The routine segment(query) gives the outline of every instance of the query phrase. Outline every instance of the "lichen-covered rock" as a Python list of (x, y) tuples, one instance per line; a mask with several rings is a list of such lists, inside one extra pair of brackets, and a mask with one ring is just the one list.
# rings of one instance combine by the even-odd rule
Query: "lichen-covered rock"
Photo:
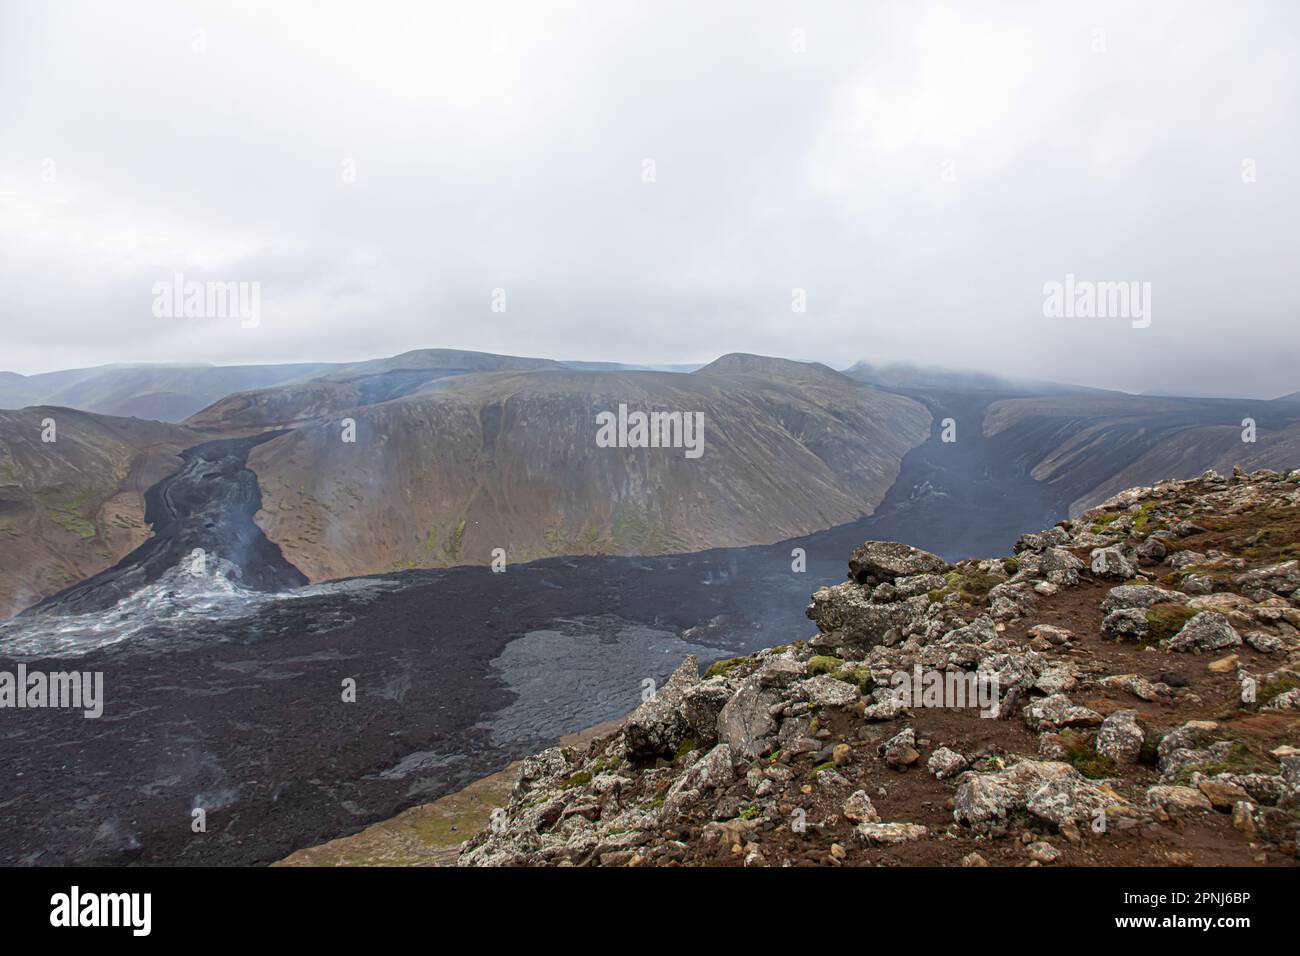
[(1234, 579), (1234, 583), (1244, 591), (1266, 591), (1278, 594), (1289, 595), (1300, 587), (1300, 561), (1291, 560), (1247, 571)]
[(882, 603), (873, 601), (861, 585), (847, 582), (842, 584), (819, 589), (814, 593), (806, 614), (824, 634), (835, 632), (844, 643), (865, 647), (869, 647), (882, 642), (891, 629), (900, 629), (923, 616), (930, 600), (925, 595)]
[(1199, 789), (1182, 786), (1156, 785), (1146, 789), (1146, 799), (1149, 804), (1160, 807), (1168, 811), (1212, 811), (1212, 804)]
[(731, 748), (726, 744), (718, 744), (703, 757), (696, 761), (676, 780), (667, 793), (664, 803), (664, 815), (671, 815), (698, 801), (705, 792), (725, 787), (735, 779)]
[(855, 827), (855, 834), (862, 843), (869, 845), (894, 845), (916, 841), (926, 836), (928, 830), (925, 826), (909, 823), (892, 823), (866, 822)]
[(936, 778), (942, 780), (955, 776), (968, 768), (968, 762), (962, 754), (945, 747), (940, 747), (934, 751), (927, 763), (927, 767)]
[(1088, 780), (1069, 764), (1051, 761), (1024, 760), (1001, 772), (983, 773), (967, 772), (954, 795), (954, 817), (957, 822), (978, 828), (985, 828), (1004, 823), (1012, 812), (1024, 810), (1056, 824), (1090, 821), (1096, 813), (1124, 801), (1111, 790)]
[(1133, 710), (1120, 710), (1112, 713), (1103, 721), (1099, 729), (1095, 746), (1097, 753), (1120, 764), (1137, 763), (1145, 738), (1145, 732), (1138, 722), (1137, 712)]
[(842, 812), (845, 818), (853, 823), (874, 822), (879, 822), (879, 815), (870, 798), (864, 790), (857, 790), (850, 795), (843, 805)]
[(1103, 619), (1102, 628), (1103, 633), (1111, 637), (1139, 640), (1145, 637), (1149, 632), (1150, 626), (1145, 610), (1138, 608), (1123, 608), (1111, 612)]
[(1032, 702), (1026, 706), (1024, 713), (1027, 724), (1033, 729), (1039, 731), (1058, 730), (1065, 727), (1083, 727), (1096, 726), (1102, 723), (1103, 719), (1101, 715), (1091, 709), (1075, 704), (1064, 694), (1056, 694)]
[(1182, 603), (1186, 601), (1186, 596), (1179, 592), (1170, 590), (1153, 585), (1120, 585), (1110, 589), (1101, 604), (1102, 614), (1109, 614), (1118, 610), (1132, 608), (1148, 608), (1157, 603)]
[(1254, 649), (1262, 653), (1271, 654), (1282, 650), (1286, 645), (1281, 637), (1261, 631), (1253, 631), (1245, 633), (1243, 640)]
[(875, 540), (866, 542), (855, 550), (849, 560), (850, 578), (860, 584), (874, 585), (883, 582), (892, 582), (897, 578), (921, 574), (937, 574), (947, 570), (949, 564), (936, 555), (902, 543)]
[(1159, 563), (1165, 559), (1168, 553), (1167, 547), (1162, 539), (1155, 537), (1150, 537), (1137, 546), (1136, 555), (1140, 561), (1152, 563)]
[(1020, 536), (1014, 548), (1017, 553), (1025, 551), (1042, 551), (1050, 547), (1063, 545), (1069, 543), (1069, 533), (1059, 526), (1037, 533), (1027, 533)]
[(1300, 688), (1293, 688), (1273, 697), (1260, 708), (1264, 710), (1278, 712), (1286, 711), (1291, 712), (1300, 711)]
[(673, 754), (687, 733), (688, 725), (682, 709), (683, 696), (688, 689), (698, 683), (698, 660), (693, 656), (688, 656), (651, 698), (642, 703), (626, 720), (623, 730), (628, 755), (632, 760), (643, 761)]
[(710, 745), (717, 742), (717, 730), (718, 718), (723, 708), (732, 695), (733, 691), (726, 679), (718, 675), (687, 688), (682, 695), (682, 713), (691, 734), (702, 745)]
[(1182, 652), (1198, 650), (1214, 650), (1242, 644), (1242, 639), (1223, 614), (1213, 611), (1202, 611), (1189, 620), (1169, 642), (1169, 649)]
[(1137, 568), (1118, 544), (1104, 548), (1098, 548), (1093, 550), (1090, 555), (1090, 570), (1095, 575), (1103, 577), (1115, 578), (1123, 580), (1133, 577), (1137, 572)]
[(1079, 580), (1079, 573), (1085, 566), (1081, 560), (1069, 551), (1062, 548), (1049, 547), (1041, 554), (1040, 571), (1049, 582), (1064, 586), (1075, 586)]
[(1103, 687), (1125, 690), (1142, 700), (1152, 702), (1168, 699), (1170, 695), (1170, 687), (1162, 682), (1153, 682), (1139, 675), (1133, 674), (1123, 674), (1104, 677), (1097, 683)]
[(826, 674), (820, 674), (799, 682), (795, 688), (800, 698), (819, 706), (836, 707), (849, 707), (860, 699), (860, 691), (856, 686)]
[(789, 687), (802, 678), (804, 666), (788, 658), (779, 657), (767, 662), (743, 681), (735, 693), (719, 712), (717, 727), (717, 738), (727, 744), (735, 754), (752, 759), (769, 750), (778, 728), (773, 709), (782, 702), (782, 690)]

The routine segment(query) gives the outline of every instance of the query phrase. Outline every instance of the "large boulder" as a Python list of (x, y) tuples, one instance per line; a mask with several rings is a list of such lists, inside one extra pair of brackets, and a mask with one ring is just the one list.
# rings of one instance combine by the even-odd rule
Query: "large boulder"
[(663, 813), (668, 819), (698, 801), (706, 792), (724, 788), (735, 779), (731, 748), (726, 744), (719, 744), (690, 766), (674, 783), (666, 794)]
[(1027, 723), (1032, 729), (1040, 732), (1070, 727), (1086, 727), (1097, 726), (1103, 722), (1102, 716), (1095, 711), (1083, 706), (1074, 704), (1065, 694), (1057, 693), (1041, 699), (1033, 701), (1024, 708), (1024, 716)]
[(863, 587), (850, 582), (817, 589), (806, 612), (824, 634), (835, 634), (840, 642), (867, 647), (881, 643), (890, 629), (899, 629), (923, 616), (929, 604), (928, 597), (923, 595), (886, 603), (873, 602)]
[(1079, 581), (1079, 572), (1086, 566), (1079, 558), (1069, 551), (1058, 547), (1049, 547), (1043, 551), (1039, 565), (1039, 571), (1049, 582), (1066, 586), (1075, 586)]
[(1123, 800), (1109, 788), (1090, 781), (1067, 763), (1052, 761), (1024, 760), (1003, 771), (991, 773), (967, 772), (962, 778), (954, 797), (954, 818), (959, 822), (978, 828), (986, 828), (1005, 823), (1012, 812), (1023, 810), (1059, 826), (1067, 822), (1085, 823), (1110, 806), (1122, 804)]
[(943, 573), (949, 565), (941, 558), (931, 553), (899, 542), (873, 541), (866, 542), (854, 551), (849, 560), (850, 578), (860, 584), (874, 585), (885, 582), (893, 582), (896, 578), (921, 574)]
[(628, 717), (623, 728), (624, 740), (629, 758), (635, 761), (644, 762), (660, 757), (672, 757), (688, 732), (689, 726), (683, 711), (683, 698), (689, 689), (699, 683), (697, 658), (691, 654), (685, 658), (666, 683)]
[(1169, 648), (1174, 651), (1216, 650), (1242, 644), (1242, 639), (1223, 614), (1215, 611), (1202, 611), (1189, 620), (1170, 641)]
[(1069, 533), (1064, 529), (1058, 526), (1041, 532), (1022, 534), (1014, 546), (1014, 551), (1018, 553), (1026, 551), (1042, 551), (1050, 547), (1060, 546), (1068, 543), (1070, 539)]
[(1123, 608), (1111, 612), (1106, 615), (1102, 623), (1103, 633), (1111, 637), (1126, 638), (1137, 640), (1144, 638), (1150, 630), (1150, 625), (1147, 618), (1146, 611), (1140, 608)]
[(1285, 562), (1251, 570), (1237, 576), (1234, 582), (1244, 591), (1265, 591), (1278, 594), (1289, 595), (1300, 587), (1300, 561), (1290, 560)]
[(725, 678), (720, 676), (707, 679), (684, 690), (682, 700), (682, 712), (690, 732), (700, 744), (708, 745), (717, 742), (717, 722), (721, 711), (732, 695), (732, 690)]
[(1103, 721), (1097, 735), (1096, 746), (1097, 753), (1120, 764), (1129, 764), (1137, 762), (1141, 753), (1145, 738), (1145, 732), (1138, 722), (1138, 713), (1134, 710), (1120, 710), (1112, 713)]
[(783, 700), (783, 691), (803, 676), (803, 667), (796, 662), (786, 658), (775, 658), (765, 664), (747, 678), (720, 711), (717, 723), (718, 739), (729, 746), (733, 754), (752, 760), (772, 747), (778, 727), (771, 710)]
[(1090, 554), (1090, 569), (1093, 574), (1102, 577), (1117, 578), (1122, 580), (1133, 577), (1137, 572), (1137, 568), (1119, 544), (1107, 547), (1094, 549)]
[(1109, 614), (1113, 611), (1132, 608), (1148, 608), (1157, 603), (1185, 603), (1188, 598), (1184, 594), (1153, 585), (1121, 585), (1110, 589), (1101, 604), (1102, 614)]

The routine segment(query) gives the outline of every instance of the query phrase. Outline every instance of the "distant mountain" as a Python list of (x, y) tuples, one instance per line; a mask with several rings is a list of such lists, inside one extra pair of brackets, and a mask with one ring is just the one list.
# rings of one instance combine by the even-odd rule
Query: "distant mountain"
[[(1248, 470), (1265, 467), (1281, 470), (1300, 467), (1300, 405), (1252, 400), (1161, 398), (1114, 394), (1013, 398), (992, 403), (985, 414), (984, 437), (1002, 436), (1034, 479), (1056, 486), (1074, 516), (1130, 486), (1148, 484), (1166, 477), (1191, 478), (1210, 468), (1226, 473), (1236, 464)], [(1254, 422), (1253, 436), (1243, 423)]]
[(583, 361), (566, 361), (561, 362), (564, 366), (581, 371), (655, 371), (688, 373), (696, 370), (702, 366), (698, 364), (629, 364), (609, 362)]
[[(200, 440), (198, 435), (182, 426), (91, 414), (67, 408), (40, 406), (16, 411), (0, 411), (0, 618), (7, 617), (45, 596), (108, 567), (145, 540), (150, 532), (144, 521), (144, 491), (180, 466), (179, 452)], [(44, 442), (47, 420), (54, 420), (53, 442)]]
[(197, 429), (220, 430), (279, 427), (343, 414), (348, 410), (398, 399), (437, 380), (477, 372), (551, 370), (565, 370), (563, 364), (545, 359), (525, 358), (446, 349), (426, 349), (359, 363), (333, 367), (319, 376), (282, 386), (233, 393), (192, 415), (188, 423)]
[(278, 385), (320, 374), (336, 367), (325, 363), (230, 366), (192, 365), (116, 365), (67, 370), (24, 376), (9, 372), (0, 373), (0, 407), (20, 408), (36, 404), (56, 405), (109, 415), (128, 416), (177, 423), (233, 391)]
[[(287, 407), (302, 416), (293, 431), (255, 449), (248, 461), (260, 479), (264, 506), (256, 521), (292, 562), (314, 580), (407, 567), (489, 562), (496, 547), (515, 562), (552, 554), (652, 554), (775, 541), (868, 515), (891, 486), (904, 453), (928, 437), (930, 416), (919, 402), (862, 386), (823, 366), (729, 355), (691, 374), (582, 371), (551, 367), (437, 376), (394, 399), (343, 406), (341, 393), (313, 393), (311, 407), (261, 392), (256, 402), (236, 395), (195, 417), (192, 423), (210, 431), (229, 421), (248, 429), (262, 411), (279, 424)], [(689, 459), (681, 448), (598, 448), (596, 415), (627, 409), (703, 414), (704, 454)], [(342, 417), (355, 420), (356, 443), (343, 442)], [(385, 377), (366, 383), (382, 394)], [(361, 388), (353, 381), (348, 398), (361, 398)]]

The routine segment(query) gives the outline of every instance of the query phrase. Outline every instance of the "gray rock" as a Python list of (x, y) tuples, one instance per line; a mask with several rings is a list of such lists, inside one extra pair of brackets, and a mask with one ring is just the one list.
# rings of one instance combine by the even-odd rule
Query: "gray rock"
[(871, 800), (864, 790), (857, 790), (849, 796), (843, 805), (842, 810), (844, 817), (852, 823), (879, 822), (879, 815)]
[(1288, 595), (1300, 587), (1300, 561), (1291, 560), (1284, 562), (1248, 571), (1236, 577), (1234, 582), (1244, 590), (1262, 590), (1284, 595)]
[(1168, 550), (1164, 542), (1160, 538), (1150, 537), (1138, 546), (1136, 550), (1137, 557), (1141, 561), (1152, 563), (1159, 563), (1167, 557)]
[(682, 695), (682, 712), (690, 731), (700, 744), (707, 746), (717, 742), (717, 728), (718, 718), (723, 708), (732, 695), (732, 691), (724, 677), (714, 677), (687, 688)]
[(1014, 547), (1015, 552), (1030, 551), (1042, 551), (1050, 547), (1063, 545), (1069, 542), (1069, 533), (1059, 527), (1055, 527), (1038, 533), (1029, 533), (1021, 535)]
[(838, 679), (826, 674), (820, 674), (804, 680), (795, 685), (795, 692), (802, 698), (818, 706), (833, 707), (849, 707), (858, 701), (861, 695), (857, 686)]
[(1070, 552), (1062, 548), (1050, 547), (1041, 554), (1040, 571), (1049, 582), (1063, 586), (1075, 586), (1079, 580), (1079, 573), (1085, 566), (1081, 560)]
[(1293, 688), (1274, 697), (1261, 707), (1261, 710), (1277, 712), (1289, 712), (1300, 711), (1300, 688)]
[(855, 829), (855, 835), (860, 842), (869, 845), (896, 845), (914, 841), (924, 838), (928, 832), (926, 827), (918, 824), (865, 822), (858, 825)]
[(1031, 859), (1044, 864), (1052, 863), (1059, 859), (1060, 855), (1060, 851), (1046, 841), (1038, 841), (1028, 845), (1026, 849)]
[(1214, 650), (1242, 644), (1242, 639), (1223, 614), (1215, 611), (1202, 611), (1189, 620), (1170, 641), (1169, 650), (1184, 652), (1196, 650)]
[(641, 704), (625, 721), (623, 732), (628, 755), (632, 760), (642, 762), (656, 758), (672, 756), (688, 732), (688, 725), (682, 709), (683, 697), (687, 690), (699, 682), (697, 659), (692, 655), (685, 658), (653, 698)]
[(1136, 710), (1121, 710), (1114, 712), (1103, 721), (1098, 732), (1095, 748), (1097, 753), (1120, 764), (1130, 764), (1138, 762), (1145, 738), (1145, 732), (1138, 722)]
[(749, 759), (757, 758), (771, 747), (777, 724), (771, 713), (773, 705), (782, 702), (781, 693), (778, 689), (764, 686), (762, 676), (757, 672), (748, 677), (719, 713), (717, 728), (717, 739), (730, 746), (734, 753)]
[(929, 605), (928, 597), (924, 595), (885, 603), (872, 602), (862, 586), (850, 582), (820, 589), (814, 593), (806, 614), (824, 634), (836, 633), (839, 641), (845, 644), (867, 647), (882, 643), (891, 629), (901, 629), (914, 621), (922, 618)]
[(1119, 544), (1108, 547), (1094, 549), (1090, 555), (1090, 570), (1094, 575), (1120, 579), (1127, 579), (1133, 577), (1137, 572), (1137, 568), (1124, 553)]
[(1148, 608), (1157, 603), (1184, 603), (1188, 599), (1182, 593), (1151, 585), (1120, 585), (1110, 589), (1101, 604), (1102, 614), (1109, 614), (1116, 610), (1134, 608)]
[(1190, 566), (1204, 563), (1207, 561), (1207, 557), (1204, 553), (1188, 550), (1176, 552), (1173, 556), (1169, 558), (1169, 565), (1173, 570), (1178, 571)]
[(1198, 789), (1184, 786), (1154, 785), (1146, 790), (1146, 799), (1149, 804), (1160, 807), (1166, 810), (1189, 811), (1211, 811), (1212, 806), (1209, 800)]
[(1010, 768), (994, 773), (966, 773), (954, 796), (954, 817), (956, 821), (977, 828), (985, 828), (1005, 823), (1013, 811), (1026, 810), (1058, 825), (1067, 822), (1080, 823), (1090, 821), (1095, 813), (1123, 801), (1109, 789), (1088, 780), (1069, 764), (1053, 761), (1024, 760)]
[(664, 816), (669, 817), (697, 802), (705, 792), (724, 788), (735, 779), (731, 748), (726, 744), (719, 744), (703, 757), (697, 760), (673, 783), (665, 797), (663, 808)]
[(1024, 713), (1027, 724), (1036, 731), (1057, 730), (1066, 727), (1082, 727), (1097, 726), (1103, 722), (1102, 716), (1089, 708), (1074, 704), (1065, 694), (1055, 694), (1032, 702), (1025, 707)]
[(1102, 622), (1102, 632), (1109, 636), (1139, 640), (1147, 635), (1150, 627), (1144, 610), (1140, 608), (1125, 608), (1108, 613)]
[(935, 574), (919, 574), (898, 578), (892, 583), (896, 598), (914, 597), (927, 594), (931, 590), (943, 588), (946, 583), (946, 579), (943, 575)]
[(962, 754), (945, 747), (940, 747), (934, 751), (927, 763), (927, 767), (936, 778), (942, 780), (955, 776), (968, 768), (968, 762)]
[(866, 542), (854, 551), (849, 560), (850, 578), (860, 584), (876, 584), (911, 575), (941, 573), (947, 570), (949, 564), (936, 555), (902, 543), (872, 540)]

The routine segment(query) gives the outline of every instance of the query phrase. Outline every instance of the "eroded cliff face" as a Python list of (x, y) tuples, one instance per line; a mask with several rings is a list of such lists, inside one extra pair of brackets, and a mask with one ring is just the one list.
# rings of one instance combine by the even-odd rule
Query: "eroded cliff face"
[(617, 729), (582, 746), (556, 747), (527, 759), (503, 811), (462, 849), (460, 865), (1091, 865), (1294, 864), (1300, 803), (1300, 473), (1258, 471), (1132, 488), (1067, 522), (1021, 538), (1013, 556), (948, 564), (936, 556), (895, 542), (866, 542), (849, 560), (849, 581), (816, 591), (807, 612), (818, 628), (811, 639), (712, 665), (702, 677), (692, 657)]
[[(109, 567), (148, 538), (150, 531), (144, 520), (144, 492), (181, 465), (180, 451), (201, 439), (185, 427), (135, 419), (112, 417), (53, 407), (34, 407), (16, 411), (0, 411), (0, 618), (8, 617), (49, 595)], [(52, 433), (54, 442), (42, 440)]]
[[(652, 372), (500, 371), (433, 379), (397, 399), (347, 407), (333, 416), (316, 418), (254, 451), (248, 463), (260, 478), (264, 505), (257, 522), (288, 559), (314, 580), (408, 568), (489, 562), (498, 547), (511, 563), (554, 554), (656, 554), (771, 542), (854, 520), (873, 511), (897, 476), (903, 454), (930, 436), (930, 415), (919, 402), (859, 385), (824, 367), (764, 360), (715, 364), (690, 375)], [(703, 453), (691, 458), (684, 448), (600, 447), (596, 415), (622, 405), (633, 411), (691, 413), (703, 420)], [(345, 418), (355, 423), (355, 442), (344, 441)]]

